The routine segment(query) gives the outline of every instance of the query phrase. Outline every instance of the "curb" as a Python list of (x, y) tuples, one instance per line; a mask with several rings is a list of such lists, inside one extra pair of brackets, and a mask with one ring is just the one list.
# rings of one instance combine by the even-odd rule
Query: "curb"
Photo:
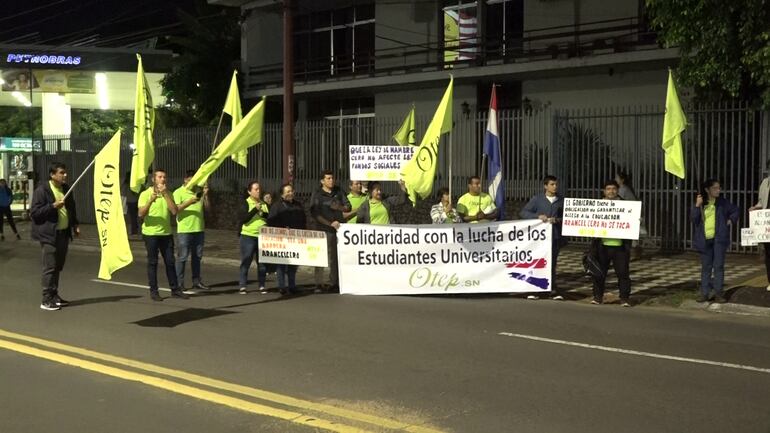
[(716, 313), (724, 313), (740, 315), (748, 315), (762, 317), (770, 317), (770, 308), (742, 304), (732, 303), (718, 304), (720, 303), (698, 303), (693, 300), (686, 300), (681, 304), (680, 308), (694, 309), (697, 310), (708, 311)]

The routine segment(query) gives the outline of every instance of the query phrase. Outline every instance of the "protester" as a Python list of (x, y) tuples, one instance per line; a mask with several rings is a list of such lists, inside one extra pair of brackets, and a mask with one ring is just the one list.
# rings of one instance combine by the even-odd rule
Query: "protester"
[(138, 203), (138, 217), (143, 218), (142, 233), (147, 253), (147, 271), (150, 296), (153, 301), (162, 301), (158, 289), (157, 267), (158, 263), (158, 253), (162, 256), (172, 298), (189, 299), (179, 285), (175, 268), (174, 257), (174, 245), (170, 219), (172, 215), (176, 215), (178, 210), (171, 193), (167, 189), (166, 183), (167, 175), (165, 170), (156, 168), (152, 176), (153, 185), (144, 190), (139, 196)]
[(30, 216), (32, 220), (31, 234), (33, 239), (40, 242), (42, 251), (42, 301), (40, 305), (41, 309), (51, 311), (57, 310), (70, 303), (59, 296), (60, 274), (65, 263), (69, 243), (73, 234), (78, 237), (80, 233), (74, 198), (71, 194), (64, 198), (68, 191), (66, 166), (58, 162), (52, 162), (49, 168), (49, 180), (40, 184), (34, 192), (30, 207)]
[(442, 186), (438, 191), (439, 202), (431, 207), (430, 213), (433, 224), (462, 223), (462, 218), (452, 206), (451, 200), (449, 194), (448, 188)]
[(264, 264), (259, 263), (259, 234), (260, 228), (266, 224), (269, 211), (268, 206), (265, 202), (260, 199), (260, 184), (256, 181), (251, 181), (247, 187), (248, 196), (241, 208), (239, 220), (241, 228), (240, 235), (240, 255), (241, 259), (239, 281), (239, 294), (247, 294), (248, 274), (252, 261), (257, 261), (259, 291), (263, 294), (267, 293), (265, 288), (266, 274), (266, 269)]
[(3, 218), (7, 219), (9, 225), (16, 236), (17, 240), (21, 239), (14, 221), (11, 209), (11, 205), (13, 201), (13, 193), (7, 184), (5, 179), (0, 179), (0, 242), (5, 240), (3, 228)]
[(357, 223), (357, 218), (356, 213), (359, 208), (367, 199), (367, 195), (363, 193), (363, 186), (361, 181), (351, 180), (349, 185), (350, 191), (347, 196), (349, 203), (350, 201), (351, 208), (350, 212), (344, 212), (344, 217), (348, 218), (347, 223)]
[(468, 180), (468, 192), (459, 198), (457, 206), (457, 211), (461, 216), (463, 221), (473, 223), (477, 223), (483, 220), (495, 221), (497, 215), (497, 211), (494, 203), (490, 195), (481, 191), (481, 179), (477, 176), (471, 176)]
[(263, 201), (268, 207), (272, 206), (273, 202), (273, 194), (270, 192), (268, 191), (263, 194), (262, 202)]
[(192, 288), (199, 290), (209, 290), (209, 286), (204, 285), (201, 279), (201, 261), (203, 254), (205, 221), (204, 210), (211, 210), (208, 195), (209, 190), (207, 185), (201, 188), (196, 186), (192, 189), (187, 188), (188, 183), (195, 173), (195, 170), (188, 170), (185, 175), (183, 185), (174, 191), (173, 197), (178, 210), (176, 215), (178, 247), (175, 267), (180, 290), (184, 290), (186, 261), (190, 258), (192, 273)]
[[(630, 300), (631, 286), (629, 265), (630, 261), (630, 252), (631, 242), (627, 240), (608, 238), (595, 238), (592, 243), (592, 252), (595, 256), (601, 269), (601, 273), (593, 276), (593, 299), (590, 304), (602, 304), (605, 290), (606, 277), (611, 262), (617, 276), (621, 306), (630, 307)], [(618, 183), (613, 180), (607, 180), (603, 186), (604, 199), (611, 200), (619, 199), (618, 193), (619, 187)]]
[[(558, 194), (558, 178), (548, 175), (543, 178), (544, 192), (533, 196), (520, 212), (520, 216), (525, 219), (539, 219), (544, 223), (550, 224), (552, 228), (551, 292), (550, 294), (554, 300), (563, 300), (564, 297), (556, 282), (556, 275), (557, 261), (562, 238), (561, 233), (564, 202), (563, 197)], [(538, 299), (537, 295), (529, 295), (527, 299)]]
[(313, 193), (311, 200), (310, 214), (326, 234), (329, 269), (329, 277), (331, 281), (330, 292), (339, 292), (339, 275), (337, 259), (337, 240), (336, 233), (344, 219), (343, 212), (350, 212), (351, 206), (346, 196), (339, 187), (335, 186), (334, 172), (327, 170), (322, 173), (320, 180), (320, 188)]
[[(762, 209), (768, 209), (770, 205), (770, 176), (764, 178), (761, 182), (758, 190), (758, 199), (755, 205), (749, 208), (749, 211), (752, 211)], [(770, 292), (770, 242), (763, 243), (765, 255), (765, 265), (768, 284), (766, 290)]]
[(131, 190), (130, 185), (130, 171), (125, 173), (124, 180), (120, 191), (125, 198), (126, 209), (125, 207), (124, 212), (127, 216), (127, 225), (130, 235), (137, 235), (139, 227), (138, 216), (138, 194)]
[[(306, 219), (305, 210), (301, 202), (297, 201), (294, 197), (294, 190), (292, 184), (284, 184), (281, 189), (281, 198), (270, 209), (267, 221), (268, 226), (295, 229), (306, 229)], [(278, 285), (283, 293), (293, 294), (297, 293), (296, 282), (297, 265), (278, 265), (277, 271)], [(285, 283), (288, 276), (288, 287)]]
[(691, 211), (691, 220), (693, 224), (693, 248), (700, 252), (701, 264), (701, 292), (696, 302), (705, 302), (710, 300), (713, 292), (713, 298), (718, 304), (727, 302), (723, 295), (725, 255), (730, 245), (730, 230), (731, 226), (738, 223), (739, 208), (720, 196), (721, 187), (717, 179), (710, 179), (702, 184), (700, 192), (697, 196), (695, 204)]
[(381, 186), (379, 182), (372, 182), (369, 187), (371, 197), (363, 203), (358, 209), (357, 214), (357, 219), (358, 223), (363, 224), (386, 225), (395, 223), (393, 208), (402, 204), (406, 201), (406, 189), (404, 181), (399, 181), (400, 192), (387, 198), (383, 199)]

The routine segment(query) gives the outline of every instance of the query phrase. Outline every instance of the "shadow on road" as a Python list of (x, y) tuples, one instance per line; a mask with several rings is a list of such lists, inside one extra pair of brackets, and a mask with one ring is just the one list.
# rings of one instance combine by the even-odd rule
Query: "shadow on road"
[(120, 295), (118, 296), (113, 296), (79, 299), (70, 301), (69, 307), (83, 306), (86, 305), (103, 303), (112, 302), (119, 302), (125, 300), (131, 299), (142, 298), (142, 296), (134, 295)]
[(131, 323), (145, 327), (159, 327), (172, 328), (179, 325), (195, 321), (207, 319), (223, 315), (236, 314), (236, 312), (213, 309), (189, 308), (152, 317)]

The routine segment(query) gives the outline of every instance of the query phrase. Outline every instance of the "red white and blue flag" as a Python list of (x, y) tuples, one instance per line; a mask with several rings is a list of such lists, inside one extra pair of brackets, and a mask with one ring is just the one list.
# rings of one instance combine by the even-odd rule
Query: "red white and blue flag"
[(497, 103), (495, 86), (493, 85), (492, 90), (487, 127), (485, 134), (483, 152), (487, 157), (488, 191), (498, 211), (498, 221), (504, 220), (504, 186), (502, 180), (502, 162), (500, 146), (500, 140), (498, 132), (497, 113)]

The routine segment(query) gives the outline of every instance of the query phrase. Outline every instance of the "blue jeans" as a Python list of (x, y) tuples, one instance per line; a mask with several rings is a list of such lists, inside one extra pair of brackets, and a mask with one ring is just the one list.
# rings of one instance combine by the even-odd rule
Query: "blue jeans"
[(285, 282), (287, 276), (288, 278), (288, 289), (291, 291), (296, 289), (296, 275), (298, 267), (297, 265), (278, 265), (277, 274), (278, 286), (282, 288), (286, 287)]
[(158, 260), (158, 253), (160, 253), (163, 259), (166, 273), (171, 291), (178, 290), (178, 285), (174, 262), (174, 243), (172, 235), (156, 236), (143, 235), (147, 253), (147, 262), (148, 284), (151, 292), (158, 292), (157, 270)]
[(258, 270), (258, 282), (260, 287), (264, 287), (266, 278), (266, 269), (264, 265), (259, 263), (258, 259), (259, 243), (259, 238), (240, 234), (240, 252), (241, 262), (240, 266), (239, 287), (246, 287), (248, 280), (248, 272), (251, 265), (252, 261), (256, 261)]
[[(700, 253), (702, 267), (701, 272), (701, 295), (707, 298), (709, 298), (712, 288), (715, 296), (722, 296), (723, 292), (724, 276), (724, 269), (725, 257), (728, 245), (717, 243), (712, 239), (706, 241), (704, 251)], [(712, 277), (712, 269), (713, 271), (713, 280)]]
[(201, 282), (200, 272), (204, 241), (204, 232), (196, 232), (194, 233), (178, 233), (178, 247), (176, 263), (176, 271), (178, 283), (180, 287), (184, 287), (185, 266), (188, 259), (191, 255), (192, 281), (193, 286)]

